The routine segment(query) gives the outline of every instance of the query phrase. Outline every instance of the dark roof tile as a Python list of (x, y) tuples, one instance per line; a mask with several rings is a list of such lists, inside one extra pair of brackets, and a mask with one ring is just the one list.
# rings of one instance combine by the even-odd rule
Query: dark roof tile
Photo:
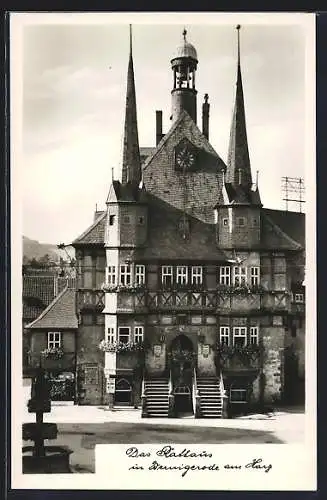
[(30, 324), (26, 325), (26, 329), (78, 329), (78, 323), (76, 315), (76, 291), (73, 289), (65, 288), (38, 317)]

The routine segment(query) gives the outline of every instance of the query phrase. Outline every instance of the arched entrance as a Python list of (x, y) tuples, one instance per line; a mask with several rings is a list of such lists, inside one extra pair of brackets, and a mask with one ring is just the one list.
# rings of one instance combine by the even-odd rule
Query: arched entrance
[(192, 412), (192, 393), (193, 371), (195, 363), (195, 354), (192, 341), (185, 335), (181, 334), (174, 339), (171, 344), (168, 353), (169, 366), (171, 373), (175, 398), (175, 408), (176, 416)]
[(132, 387), (130, 383), (127, 379), (123, 378), (117, 380), (115, 391), (115, 395), (114, 402), (117, 405), (130, 405), (132, 402)]

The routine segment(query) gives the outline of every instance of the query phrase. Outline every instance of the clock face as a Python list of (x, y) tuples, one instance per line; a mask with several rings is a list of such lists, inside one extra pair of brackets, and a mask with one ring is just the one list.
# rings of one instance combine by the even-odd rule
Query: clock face
[(177, 164), (181, 169), (187, 169), (191, 168), (194, 164), (195, 160), (195, 156), (193, 152), (191, 151), (186, 147), (182, 148), (177, 154), (176, 158)]

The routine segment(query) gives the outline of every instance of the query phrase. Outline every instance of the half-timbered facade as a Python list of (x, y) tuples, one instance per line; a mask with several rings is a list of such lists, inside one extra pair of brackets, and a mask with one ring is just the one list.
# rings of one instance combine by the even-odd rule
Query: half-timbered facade
[(202, 107), (202, 131), (197, 124), (197, 94), (195, 79), (198, 63), (196, 48), (187, 41), (185, 31), (182, 42), (171, 61), (173, 79), (171, 128), (166, 134), (162, 133), (161, 112), (157, 112), (156, 148), (139, 148), (132, 49), (129, 57), (122, 171), (121, 181), (113, 180), (108, 192), (105, 211), (95, 213), (93, 224), (74, 242), (77, 264), (77, 284), (76, 309), (78, 324), (76, 356), (79, 404), (129, 405), (140, 408), (143, 416), (176, 416), (191, 412), (197, 417), (220, 417), (261, 405), (270, 405), (302, 395), (304, 375), (304, 214), (264, 209), (257, 184), (252, 178), (246, 129), (239, 45), (238, 50), (236, 92), (227, 163), (223, 161), (209, 142), (209, 105), (207, 94)]

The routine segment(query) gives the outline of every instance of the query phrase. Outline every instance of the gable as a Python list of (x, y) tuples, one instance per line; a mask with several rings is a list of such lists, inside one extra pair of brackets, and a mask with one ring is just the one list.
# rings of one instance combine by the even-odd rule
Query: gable
[[(214, 206), (222, 200), (222, 170), (227, 167), (188, 114), (184, 111), (158, 145), (155, 152), (146, 160), (143, 170), (143, 180), (146, 190), (179, 210), (184, 211), (193, 217), (208, 223), (214, 223)], [(190, 171), (178, 171), (175, 167), (175, 150), (183, 140), (188, 141), (196, 150), (197, 162), (196, 167)]]

